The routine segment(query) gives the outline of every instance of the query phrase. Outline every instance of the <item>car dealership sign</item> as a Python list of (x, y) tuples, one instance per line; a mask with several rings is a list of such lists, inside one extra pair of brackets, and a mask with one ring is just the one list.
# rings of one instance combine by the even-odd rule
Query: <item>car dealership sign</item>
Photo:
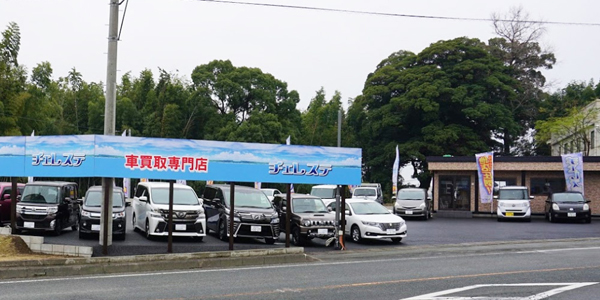
[(0, 137), (0, 176), (77, 177), (115, 177), (165, 179), (209, 180), (235, 182), (306, 183), (311, 184), (361, 184), (361, 174), (362, 151), (358, 148), (344, 148), (292, 145), (209, 141), (96, 135), (73, 135), (71, 136), (34, 136)]

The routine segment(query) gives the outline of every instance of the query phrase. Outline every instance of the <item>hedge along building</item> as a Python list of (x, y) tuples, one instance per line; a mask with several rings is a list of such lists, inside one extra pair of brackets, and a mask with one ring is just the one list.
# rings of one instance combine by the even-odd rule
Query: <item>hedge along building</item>
[[(481, 203), (478, 188), (478, 174), (475, 156), (467, 157), (427, 157), (428, 167), (433, 176), (433, 183), (432, 192), (434, 204), (434, 209), (440, 216), (447, 215), (470, 216), (474, 214), (495, 214), (497, 206), (497, 200), (492, 201), (493, 208), (490, 203)], [(514, 185), (527, 186), (530, 193), (535, 198), (531, 200), (532, 213), (540, 215), (544, 213), (546, 199), (548, 192), (548, 184), (553, 192), (565, 191), (566, 184), (561, 157), (557, 156), (533, 156), (531, 157), (494, 157), (493, 163), (495, 188), (505, 185)], [(585, 198), (591, 200), (590, 207), (593, 215), (598, 215), (600, 211), (600, 156), (583, 156)]]

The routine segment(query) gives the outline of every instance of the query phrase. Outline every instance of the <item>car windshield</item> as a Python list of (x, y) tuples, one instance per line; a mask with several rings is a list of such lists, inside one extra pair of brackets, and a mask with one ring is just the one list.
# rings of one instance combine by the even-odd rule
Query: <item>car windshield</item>
[[(190, 188), (173, 188), (173, 205), (201, 205), (194, 191)], [(169, 188), (152, 188), (152, 201), (156, 204), (169, 204)]]
[(21, 201), (21, 202), (26, 203), (56, 204), (59, 203), (59, 198), (58, 200), (59, 192), (59, 188), (55, 186), (37, 186), (33, 185), (33, 186), (30, 185), (25, 187)]
[[(235, 200), (235, 207), (242, 207), (253, 208), (266, 209), (273, 208), (271, 201), (267, 197), (262, 191), (254, 189), (236, 189), (234, 194)], [(231, 203), (229, 198), (230, 194), (229, 190), (226, 190), (226, 193), (224, 190), (224, 196), (229, 207), (231, 207)]]
[(398, 193), (397, 200), (423, 200), (424, 198), (424, 193), (423, 191), (415, 190), (400, 190)]
[[(103, 200), (102, 197), (102, 191), (99, 190), (95, 191), (89, 191), (86, 196), (85, 200), (84, 205), (91, 207), (100, 207)], [(114, 190), (113, 195), (113, 207), (123, 207), (124, 205), (124, 194)]]
[(584, 202), (585, 200), (581, 194), (577, 193), (560, 193), (556, 194), (553, 194), (553, 200), (557, 202)]
[(263, 192), (268, 196), (273, 196), (275, 191), (276, 190), (266, 189), (262, 189)]
[(354, 191), (353, 195), (356, 196), (376, 196), (376, 190), (372, 188), (356, 188)]
[(309, 198), (294, 198), (292, 201), (292, 213), (324, 213), (329, 212), (321, 199)]
[(311, 191), (311, 195), (321, 198), (329, 199), (334, 198), (335, 198), (336, 193), (334, 188), (315, 188), (313, 187)]
[(376, 202), (358, 202), (354, 203), (349, 203), (352, 208), (354, 212), (354, 214), (361, 215), (372, 215), (387, 214), (391, 214), (389, 210), (380, 204)]
[(527, 190), (523, 189), (500, 189), (499, 192), (498, 199), (501, 200), (528, 200)]

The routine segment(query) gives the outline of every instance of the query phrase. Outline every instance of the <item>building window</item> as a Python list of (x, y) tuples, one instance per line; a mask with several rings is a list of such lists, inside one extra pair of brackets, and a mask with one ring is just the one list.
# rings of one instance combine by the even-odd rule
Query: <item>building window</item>
[(595, 130), (592, 130), (590, 133), (590, 148), (593, 149), (595, 148)]
[(568, 144), (566, 142), (563, 147), (564, 153), (562, 154), (567, 154), (569, 152), (568, 148)]
[(496, 177), (498, 178), (494, 178), (494, 195), (496, 195), (498, 194), (498, 190), (500, 187), (507, 186), (513, 186), (517, 185), (517, 181), (516, 178), (510, 178)]
[(564, 178), (531, 178), (530, 183), (530, 191), (531, 195), (546, 195), (550, 192), (564, 192), (565, 190), (566, 183)]

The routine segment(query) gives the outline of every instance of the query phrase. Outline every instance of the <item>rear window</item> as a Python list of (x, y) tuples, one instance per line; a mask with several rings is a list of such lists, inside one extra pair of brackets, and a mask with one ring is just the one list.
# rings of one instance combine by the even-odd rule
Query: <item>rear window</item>
[(420, 190), (400, 190), (398, 193), (397, 200), (421, 200), (425, 199), (425, 195), (424, 191)]
[(314, 188), (314, 186), (311, 190), (311, 195), (322, 198), (329, 199), (335, 198), (336, 193), (336, 189), (332, 188)]
[(377, 196), (377, 193), (375, 188), (356, 188), (354, 192), (354, 196)]
[(500, 189), (499, 192), (498, 199), (503, 200), (528, 200), (528, 194), (526, 189)]

